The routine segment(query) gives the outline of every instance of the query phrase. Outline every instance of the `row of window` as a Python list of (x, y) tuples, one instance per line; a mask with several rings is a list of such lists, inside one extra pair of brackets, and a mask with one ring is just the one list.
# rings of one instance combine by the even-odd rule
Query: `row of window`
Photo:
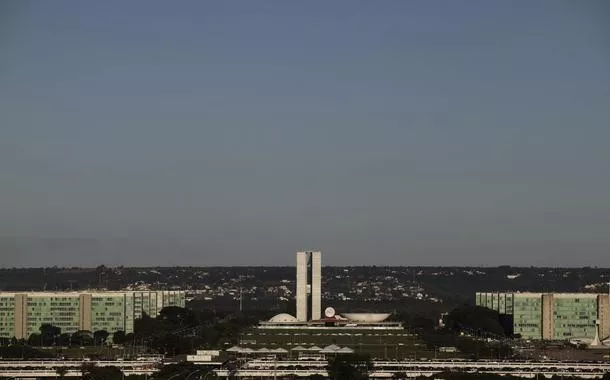
[(519, 327), (540, 327), (540, 324), (532, 323), (520, 323), (516, 325)]
[(566, 327), (570, 328), (574, 327), (579, 328), (596, 327), (595, 326), (594, 324), (565, 324), (558, 326), (554, 326), (557, 328), (562, 327)]
[(115, 318), (111, 317), (97, 317), (93, 320), (96, 321), (115, 321)]

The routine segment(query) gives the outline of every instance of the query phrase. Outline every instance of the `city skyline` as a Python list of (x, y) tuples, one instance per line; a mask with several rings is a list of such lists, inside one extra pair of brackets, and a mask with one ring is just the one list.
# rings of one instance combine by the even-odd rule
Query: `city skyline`
[(276, 2), (100, 2), (88, 5), (78, 1), (34, 2), (8, 0), (0, 4), (0, 181), (0, 267), (20, 266), (293, 265), (295, 249), (314, 246), (325, 253), (324, 265), (610, 266), (610, 90), (609, 4), (605, 1), (546, 1), (506, 3), (471, 0), (457, 3), (388, 1), (378, 4), (351, 1), (294, 3)]

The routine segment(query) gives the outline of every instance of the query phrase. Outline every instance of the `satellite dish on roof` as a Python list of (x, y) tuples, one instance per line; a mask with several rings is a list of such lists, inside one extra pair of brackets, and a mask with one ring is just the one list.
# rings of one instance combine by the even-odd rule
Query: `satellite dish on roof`
[(330, 307), (327, 307), (324, 312), (324, 314), (327, 318), (331, 318), (335, 316), (335, 312), (334, 308)]

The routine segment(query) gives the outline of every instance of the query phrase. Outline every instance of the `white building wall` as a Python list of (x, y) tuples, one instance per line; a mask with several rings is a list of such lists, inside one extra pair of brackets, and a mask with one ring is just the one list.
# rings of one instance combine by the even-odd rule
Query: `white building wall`
[(156, 300), (156, 304), (157, 314), (163, 309), (164, 305), (164, 292), (158, 292), (157, 295)]
[(308, 254), (305, 252), (297, 252), (296, 255), (297, 266), (296, 281), (296, 315), (297, 321), (307, 321), (308, 308), (307, 303), (307, 290)]
[(311, 316), (312, 320), (317, 320), (321, 319), (321, 252), (317, 251), (311, 253), (311, 269), (312, 273), (311, 277), (312, 281), (311, 288)]

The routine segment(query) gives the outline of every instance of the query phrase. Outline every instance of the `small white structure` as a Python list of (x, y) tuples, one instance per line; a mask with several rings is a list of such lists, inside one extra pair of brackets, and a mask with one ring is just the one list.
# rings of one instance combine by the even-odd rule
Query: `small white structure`
[(238, 346), (233, 346), (225, 350), (227, 352), (234, 353), (238, 353), (242, 351), (242, 348)]
[(221, 352), (217, 350), (197, 350), (195, 355), (187, 355), (186, 359), (188, 362), (192, 362), (196, 364), (199, 363), (203, 364), (206, 363), (212, 363), (212, 361), (218, 358)]
[(458, 351), (457, 347), (451, 346), (442, 346), (444, 347), (439, 347), (438, 350), (439, 352), (448, 353), (457, 353)]
[(348, 347), (341, 347), (334, 344), (332, 344), (325, 347), (319, 351), (319, 353), (326, 354), (350, 354), (354, 353), (354, 350)]
[(599, 333), (601, 321), (599, 319), (597, 320), (596, 321), (596, 325), (595, 336), (591, 342), (587, 345), (587, 348), (594, 349), (607, 348), (610, 343), (610, 339), (606, 339), (604, 340), (600, 339), (600, 335)]

